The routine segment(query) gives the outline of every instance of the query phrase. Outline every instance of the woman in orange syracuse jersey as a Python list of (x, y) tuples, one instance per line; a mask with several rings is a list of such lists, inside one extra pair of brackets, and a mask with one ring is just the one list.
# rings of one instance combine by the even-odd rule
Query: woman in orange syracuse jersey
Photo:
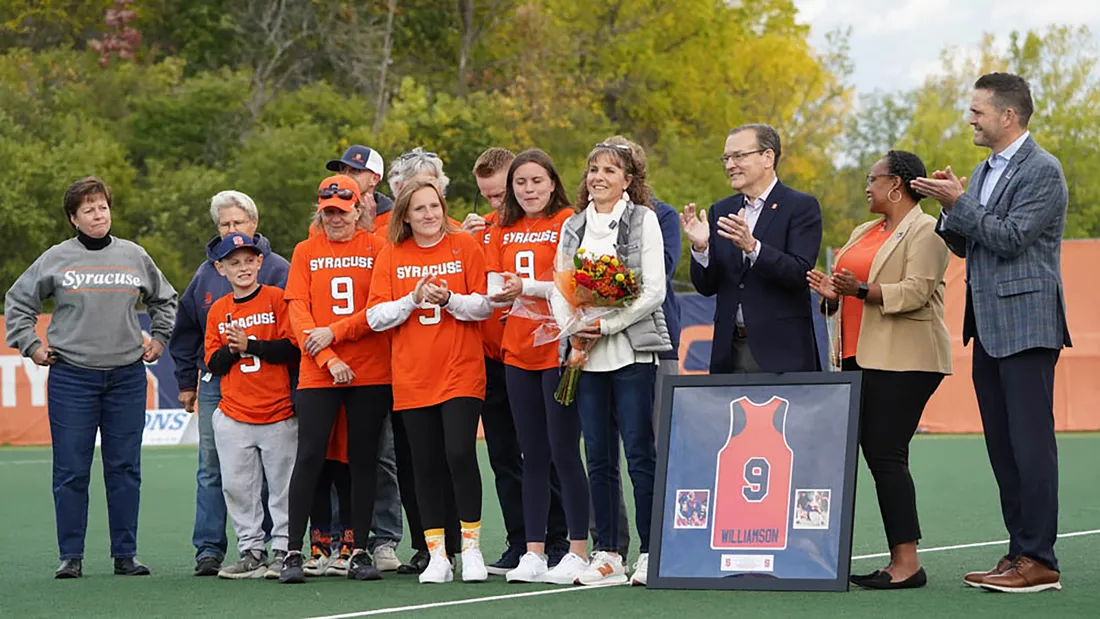
[[(508, 582), (546, 582), (571, 585), (586, 566), (589, 506), (588, 483), (579, 445), (581, 433), (580, 420), (575, 406), (564, 406), (555, 401), (554, 394), (560, 378), (557, 342), (536, 345), (534, 338), (539, 322), (513, 314), (507, 319), (502, 344), (507, 390), (523, 458), (523, 500), (527, 550), (516, 568), (506, 574)], [(505, 279), (502, 291), (489, 298), (493, 305), (510, 305), (522, 296), (524, 303), (535, 306), (541, 314), (551, 315), (547, 300), (554, 288), (554, 264), (562, 224), (574, 213), (551, 157), (539, 149), (521, 152), (509, 167), (503, 211), (498, 227), (493, 227), (487, 253), (488, 271), (502, 273)], [(570, 552), (551, 570), (546, 555), (547, 517), (551, 493), (551, 462), (559, 475), (570, 541)]]
[(492, 311), (486, 296), (485, 258), (479, 242), (450, 223), (441, 190), (432, 179), (418, 178), (406, 182), (396, 200), (389, 228), (391, 244), (380, 254), (368, 303), (367, 322), (374, 331), (392, 330), (392, 361), (395, 414), (402, 416), (412, 451), (417, 498), (431, 560), (419, 578), (421, 583), (441, 583), (453, 580), (453, 570), (444, 550), (444, 528), (446, 524), (445, 484), (451, 482), (462, 530), (462, 580), (486, 580), (487, 574), (479, 544), (482, 495), (476, 448), (478, 419), (485, 392), (485, 372), (479, 322), (489, 317)]
[(381, 577), (366, 550), (373, 512), (376, 488), (377, 451), (383, 424), (392, 401), (389, 364), (380, 361), (389, 357), (389, 337), (368, 330), (363, 318), (376, 259), (385, 241), (366, 230), (356, 182), (339, 174), (325, 179), (319, 186), (317, 216), (324, 234), (314, 234), (294, 248), (285, 296), (289, 304), (291, 325), (302, 350), (296, 407), (299, 424), (299, 442), (290, 491), (290, 550), (279, 581), (286, 583), (304, 582), (302, 541), (332, 430), (342, 403), (347, 412), (348, 459), (351, 472), (354, 549), (346, 576), (358, 580), (377, 580)]

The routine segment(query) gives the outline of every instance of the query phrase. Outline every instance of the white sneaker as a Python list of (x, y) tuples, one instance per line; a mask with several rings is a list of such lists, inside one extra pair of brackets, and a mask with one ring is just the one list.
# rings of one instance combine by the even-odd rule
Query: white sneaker
[(634, 586), (647, 586), (648, 562), (648, 553), (641, 553), (634, 565), (634, 572), (630, 583)]
[(313, 577), (319, 577), (324, 575), (329, 559), (319, 552), (317, 555), (312, 555), (308, 561), (307, 560), (303, 566), (303, 571), (306, 576)]
[(373, 561), (376, 568), (380, 571), (396, 571), (401, 564), (401, 562), (398, 558), (395, 551), (395, 545), (391, 542), (387, 542), (376, 547), (373, 553)]
[(563, 585), (573, 585), (578, 577), (589, 567), (588, 561), (581, 557), (573, 553), (567, 553), (556, 566), (548, 571), (543, 577), (541, 582)]
[(339, 577), (346, 578), (350, 562), (350, 556), (342, 554), (330, 558), (323, 573), (326, 576)]
[(465, 582), (479, 582), (486, 581), (488, 577), (488, 572), (482, 554), (478, 548), (472, 548), (461, 553), (462, 565), (462, 580)]
[(506, 577), (507, 582), (537, 583), (542, 582), (548, 571), (547, 559), (534, 552), (529, 551), (521, 557), (519, 564), (516, 568), (507, 572)]
[(450, 562), (446, 557), (440, 555), (432, 557), (428, 565), (425, 569), (419, 576), (419, 582), (422, 584), (441, 584), (453, 581), (453, 569)]
[(628, 582), (621, 556), (604, 551), (598, 551), (595, 555), (588, 567), (575, 578), (575, 584), (588, 586), (622, 584)]

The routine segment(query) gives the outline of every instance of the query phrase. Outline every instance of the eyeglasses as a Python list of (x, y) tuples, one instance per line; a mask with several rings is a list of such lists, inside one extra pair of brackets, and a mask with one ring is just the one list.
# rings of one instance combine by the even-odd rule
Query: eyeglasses
[(419, 157), (432, 158), (440, 159), (439, 155), (433, 152), (408, 152), (398, 157), (397, 161), (402, 161)]
[(866, 181), (867, 185), (874, 183), (876, 179), (884, 177), (895, 177), (900, 178), (897, 174), (868, 174), (866, 177)]
[(339, 189), (337, 186), (333, 185), (327, 188), (321, 189), (318, 192), (318, 197), (322, 199), (328, 199), (335, 196), (343, 200), (350, 200), (355, 198), (355, 192), (348, 189)]
[(622, 144), (612, 144), (610, 143), (602, 142), (595, 145), (595, 148), (612, 148), (621, 150), (628, 153), (633, 152), (630, 146)]
[(763, 148), (750, 151), (728, 154), (724, 154), (720, 157), (722, 164), (728, 164), (731, 159), (736, 163), (739, 163), (750, 155), (762, 153), (770, 149)]

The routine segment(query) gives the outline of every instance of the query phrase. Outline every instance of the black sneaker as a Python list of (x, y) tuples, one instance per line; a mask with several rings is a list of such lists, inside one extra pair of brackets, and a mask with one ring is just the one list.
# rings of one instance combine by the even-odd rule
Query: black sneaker
[(63, 560), (60, 566), (55, 572), (55, 579), (73, 579), (82, 577), (82, 559), (76, 558), (74, 559), (67, 559)]
[(222, 561), (212, 556), (204, 556), (197, 561), (194, 571), (194, 576), (216, 576), (222, 567)]
[(369, 553), (361, 550), (352, 555), (347, 575), (348, 579), (363, 581), (374, 580), (381, 580), (382, 576), (380, 572), (374, 564), (372, 559)]
[(562, 559), (569, 553), (569, 542), (563, 543), (556, 543), (549, 546), (546, 551), (547, 555), (548, 567), (551, 569), (559, 564)]
[(408, 562), (401, 565), (397, 568), (397, 573), (406, 575), (419, 574), (425, 570), (430, 560), (430, 555), (428, 551), (424, 550), (418, 550)]
[(135, 576), (145, 576), (150, 575), (150, 569), (132, 556), (127, 558), (116, 558), (114, 561), (114, 572), (116, 575)]
[(525, 548), (517, 546), (509, 546), (497, 561), (486, 566), (488, 573), (494, 575), (504, 575), (509, 571), (518, 567), (521, 558), (526, 552)]
[(284, 561), (283, 567), (279, 576), (279, 582), (283, 584), (299, 584), (307, 582), (303, 569), (303, 563), (301, 551), (293, 551), (288, 553)]

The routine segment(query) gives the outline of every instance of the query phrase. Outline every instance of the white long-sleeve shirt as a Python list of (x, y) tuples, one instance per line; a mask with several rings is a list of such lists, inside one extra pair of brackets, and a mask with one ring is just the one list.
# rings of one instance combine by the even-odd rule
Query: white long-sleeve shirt
[[(656, 363), (657, 357), (653, 352), (635, 352), (623, 330), (657, 310), (663, 302), (666, 292), (662, 236), (657, 216), (652, 210), (646, 208), (642, 228), (641, 294), (630, 305), (613, 311), (600, 319), (602, 336), (591, 350), (585, 367), (586, 371), (601, 372), (614, 371), (635, 363)], [(610, 227), (611, 222), (619, 222), (626, 207), (625, 201), (619, 201), (608, 215), (597, 213), (593, 204), (589, 204), (586, 210), (586, 228), (579, 247), (593, 255), (616, 255), (617, 228)], [(566, 326), (572, 314), (568, 303), (555, 287), (550, 298), (552, 311), (559, 325)]]

